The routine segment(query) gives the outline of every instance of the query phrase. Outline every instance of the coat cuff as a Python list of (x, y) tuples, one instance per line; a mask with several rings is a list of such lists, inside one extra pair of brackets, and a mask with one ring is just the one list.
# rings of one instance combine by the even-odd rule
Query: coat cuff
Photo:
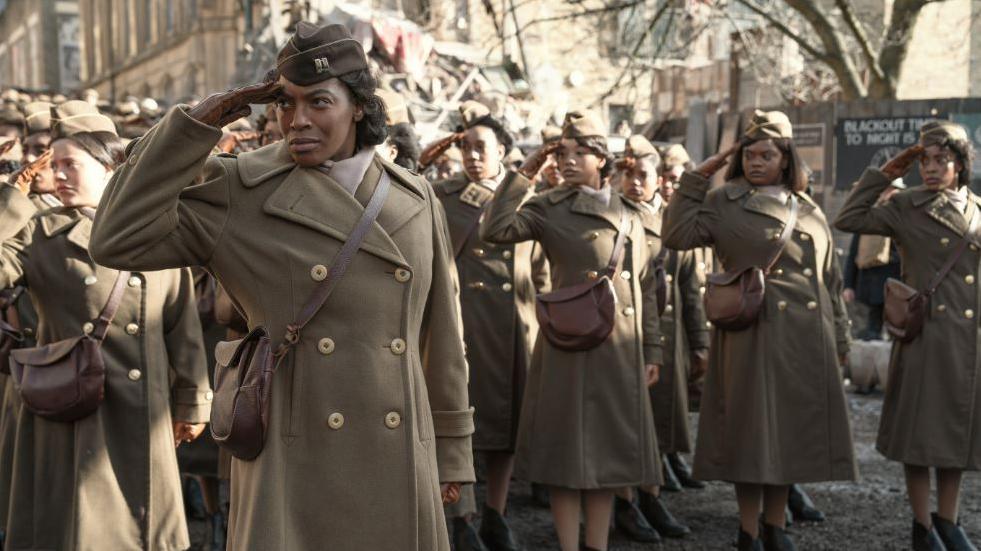
[(461, 411), (432, 411), (437, 458), (437, 464), (440, 483), (458, 482), (463, 483), (476, 481), (473, 462), (471, 436), (474, 432), (473, 408)]
[(173, 390), (173, 420), (193, 423), (207, 423), (210, 419), (213, 396), (213, 391), (209, 389), (189, 388), (178, 388)]
[(649, 365), (654, 364), (659, 365), (663, 365), (663, 355), (661, 345), (644, 345), (644, 355), (645, 365)]
[(711, 184), (710, 180), (692, 171), (685, 171), (680, 179), (678, 193), (699, 202), (703, 202)]

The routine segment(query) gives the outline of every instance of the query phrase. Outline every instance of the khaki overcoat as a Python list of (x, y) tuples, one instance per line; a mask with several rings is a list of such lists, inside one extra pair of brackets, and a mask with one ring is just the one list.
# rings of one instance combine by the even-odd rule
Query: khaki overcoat
[(233, 460), (228, 548), (237, 550), (448, 550), (439, 483), (474, 481), (470, 435), (473, 431), (454, 269), (445, 224), (432, 188), (425, 180), (374, 156), (355, 196), (317, 169), (295, 166), (283, 141), (236, 156), (209, 156), (222, 132), (188, 117), (185, 106), (176, 106), (140, 141), (130, 145), (126, 165), (115, 173), (102, 202), (93, 233), (92, 256), (110, 266), (149, 269), (190, 265), (206, 266), (233, 299), (252, 327), (265, 326), (277, 345), (327, 270), (327, 266), (356, 224), (381, 177), (391, 179), (391, 189), (378, 218), (325, 307), (313, 318), (274, 377), (268, 434), (263, 452), (253, 461)]
[(471, 184), (464, 173), (460, 173), (449, 179), (434, 183), (434, 188), (446, 215), (454, 253), (459, 252), (455, 259), (460, 282), (460, 300), (467, 360), (470, 371), (469, 396), (475, 410), (473, 446), (476, 451), (514, 451), (521, 401), (523, 395), (528, 367), (538, 329), (535, 308), (536, 283), (548, 278), (539, 249), (531, 242), (499, 245), (481, 240), (477, 230), (477, 220), (494, 192), (479, 184)]
[[(742, 331), (713, 330), (709, 367), (701, 403), (694, 472), (696, 479), (779, 485), (790, 483), (854, 479), (857, 473), (838, 358), (848, 347), (848, 322), (841, 298), (841, 278), (835, 257), (831, 232), (819, 207), (806, 194), (797, 194), (800, 210), (794, 232), (767, 279), (764, 302), (757, 322)], [(739, 178), (709, 192), (709, 181), (691, 172), (684, 173), (680, 189), (667, 206), (663, 228), (665, 245), (680, 251), (713, 244), (722, 271), (766, 265), (789, 214), (789, 207)]]
[[(878, 450), (889, 459), (912, 465), (969, 470), (981, 469), (981, 363), (978, 357), (981, 304), (981, 252), (972, 244), (953, 267), (930, 300), (929, 313), (921, 334), (910, 343), (894, 342), (890, 361), (889, 376), (876, 445)], [(917, 289), (925, 289), (934, 275), (941, 269), (968, 228), (968, 219), (952, 205), (944, 194), (919, 187), (899, 192), (884, 204), (875, 207), (874, 202), (891, 181), (877, 168), (865, 172), (839, 213), (834, 226), (843, 231), (891, 236), (898, 246), (902, 260), (904, 282)], [(981, 200), (969, 190), (967, 218), (977, 213)]]
[(659, 484), (658, 453), (649, 395), (644, 374), (644, 363), (661, 364), (653, 281), (644, 231), (637, 208), (613, 193), (608, 205), (578, 188), (561, 187), (533, 196), (530, 181), (512, 172), (497, 190), (481, 224), (480, 238), (501, 244), (537, 240), (548, 259), (552, 290), (557, 290), (595, 278), (609, 263), (623, 208), (630, 216), (630, 228), (622, 270), (613, 282), (618, 301), (613, 333), (601, 346), (580, 353), (557, 349), (543, 337), (537, 338), (522, 409), (517, 446), (516, 476), (532, 482), (576, 489), (594, 489)]
[[(16, 550), (177, 550), (189, 547), (171, 420), (200, 423), (208, 420), (211, 396), (190, 274), (187, 270), (131, 273), (119, 308), (101, 348), (107, 371), (105, 398), (94, 414), (73, 423), (54, 422), (35, 416), (22, 406), (16, 414), (16, 437), (12, 465), (5, 549)], [(0, 188), (0, 240), (0, 286), (25, 284), (38, 314), (37, 344), (41, 345), (79, 336), (104, 307), (118, 272), (93, 263), (88, 252), (91, 221), (72, 208), (37, 212), (34, 204), (13, 187)]]

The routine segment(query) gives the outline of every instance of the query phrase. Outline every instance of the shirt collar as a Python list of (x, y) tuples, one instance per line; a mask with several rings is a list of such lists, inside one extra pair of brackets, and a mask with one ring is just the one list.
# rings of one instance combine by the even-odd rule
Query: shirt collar
[(374, 157), (375, 153), (374, 148), (364, 148), (351, 157), (340, 161), (327, 161), (317, 168), (328, 175), (338, 183), (353, 196), (357, 190)]

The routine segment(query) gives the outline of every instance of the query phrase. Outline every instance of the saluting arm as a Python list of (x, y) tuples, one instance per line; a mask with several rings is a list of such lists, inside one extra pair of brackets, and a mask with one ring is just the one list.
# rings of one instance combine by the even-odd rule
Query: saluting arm
[(709, 179), (692, 171), (687, 171), (681, 176), (679, 189), (666, 208), (662, 231), (664, 246), (681, 251), (713, 244), (712, 230), (717, 217), (714, 211), (703, 207), (710, 183)]
[(545, 226), (545, 215), (538, 195), (525, 202), (533, 193), (531, 181), (515, 171), (509, 171), (505, 179), (496, 191), (487, 208), (480, 226), (479, 234), (482, 240), (493, 243), (506, 244), (534, 240), (540, 240)]
[(877, 168), (868, 168), (863, 174), (856, 186), (850, 193), (834, 221), (834, 226), (839, 230), (853, 233), (895, 236), (897, 228), (901, 227), (903, 223), (901, 215), (893, 201), (877, 202), (881, 194), (889, 185), (893, 179)]
[(18, 188), (8, 185), (0, 185), (0, 244), (0, 288), (6, 288), (15, 285), (22, 279), (24, 272), (24, 265), (27, 260), (34, 226), (33, 217), (37, 210), (33, 202)]
[(100, 202), (91, 236), (90, 252), (95, 262), (112, 268), (132, 270), (151, 270), (208, 264), (227, 221), (229, 198), (227, 170), (221, 158), (209, 158), (222, 133), (218, 129), (200, 122), (188, 115), (183, 106), (176, 106), (141, 139), (130, 144), (126, 161), (114, 174)]

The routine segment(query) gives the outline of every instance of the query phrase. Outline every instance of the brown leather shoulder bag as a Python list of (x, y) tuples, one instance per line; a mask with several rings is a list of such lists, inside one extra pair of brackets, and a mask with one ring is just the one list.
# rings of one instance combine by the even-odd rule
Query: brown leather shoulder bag
[(796, 196), (791, 195), (789, 217), (778, 239), (778, 246), (765, 267), (752, 266), (745, 268), (712, 274), (707, 277), (704, 305), (707, 318), (716, 328), (727, 331), (737, 331), (745, 329), (754, 324), (758, 318), (765, 297), (765, 279), (781, 255), (793, 232), (798, 216), (799, 205)]
[(327, 277), (316, 287), (295, 321), (287, 326), (287, 331), (282, 344), (274, 350), (267, 330), (260, 326), (255, 328), (243, 339), (218, 343), (216, 347), (215, 389), (212, 407), (210, 429), (215, 442), (240, 460), (253, 460), (262, 452), (268, 431), (273, 381), (274, 374), (294, 345), (299, 341), (302, 330), (324, 305), (344, 274), (382, 208), (390, 187), (390, 180), (384, 172), (363, 213), (354, 229), (333, 259)]
[(612, 332), (615, 320), (616, 297), (612, 282), (624, 253), (627, 229), (630, 221), (625, 207), (621, 212), (619, 226), (612, 254), (608, 264), (602, 275), (594, 280), (567, 287), (545, 294), (539, 294), (536, 298), (536, 314), (542, 333), (551, 344), (557, 348), (569, 351), (585, 351), (596, 347), (605, 341)]
[(921, 332), (929, 311), (930, 299), (944, 279), (949, 273), (968, 247), (970, 238), (976, 231), (980, 214), (976, 210), (968, 229), (941, 269), (935, 275), (925, 290), (920, 291), (895, 278), (887, 279), (884, 289), (884, 324), (888, 333), (901, 342), (908, 343), (915, 339)]
[(94, 322), (92, 331), (80, 336), (55, 342), (44, 346), (11, 350), (9, 363), (13, 382), (27, 409), (38, 416), (54, 421), (73, 422), (93, 414), (104, 399), (106, 375), (101, 347), (121, 302), (130, 273), (123, 271), (118, 274), (108, 299), (99, 316)]

